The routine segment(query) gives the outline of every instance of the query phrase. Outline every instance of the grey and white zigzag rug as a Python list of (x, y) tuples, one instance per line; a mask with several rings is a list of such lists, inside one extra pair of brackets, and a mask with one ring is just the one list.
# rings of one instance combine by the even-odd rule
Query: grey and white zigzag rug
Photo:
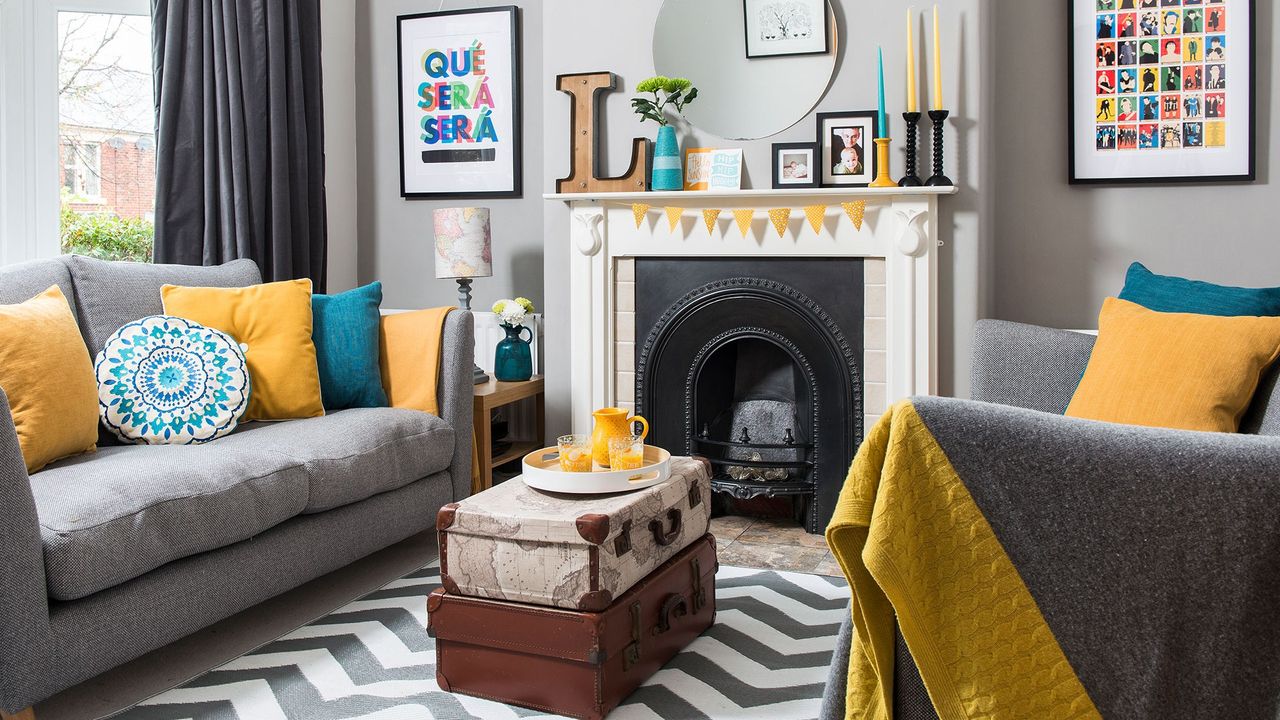
[[(425, 596), (440, 583), (438, 563), (431, 564), (235, 660), (114, 716), (120, 720), (325, 720), (458, 720), (557, 717), (490, 701), (442, 692), (436, 684), (434, 641), (425, 630)], [(838, 629), (847, 610), (848, 592), (844, 579), (722, 566), (717, 575), (717, 617), (715, 625), (685, 649), (610, 715), (610, 720), (786, 720), (816, 717)]]

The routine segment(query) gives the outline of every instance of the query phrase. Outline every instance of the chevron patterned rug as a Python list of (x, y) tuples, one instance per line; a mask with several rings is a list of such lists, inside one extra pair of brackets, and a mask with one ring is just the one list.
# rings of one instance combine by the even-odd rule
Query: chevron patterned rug
[[(130, 720), (174, 720), (185, 718), (216, 720), (377, 720), (554, 718), (538, 712), (440, 691), (435, 682), (435, 647), (425, 628), (425, 596), (440, 583), (438, 563), (431, 564), (231, 662), (113, 717)], [(844, 579), (722, 566), (717, 575), (717, 623), (677, 656), (609, 716), (621, 720), (782, 720), (816, 718), (838, 628), (847, 609), (848, 592)]]

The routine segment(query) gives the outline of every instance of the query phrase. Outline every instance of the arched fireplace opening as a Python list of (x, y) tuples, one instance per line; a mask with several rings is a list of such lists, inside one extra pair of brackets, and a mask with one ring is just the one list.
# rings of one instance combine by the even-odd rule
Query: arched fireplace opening
[[(636, 362), (636, 409), (651, 422), (651, 442), (675, 453), (703, 455), (714, 464), (713, 491), (737, 499), (790, 497), (798, 518), (810, 532), (821, 532), (828, 522), (843, 478), (862, 434), (862, 269), (860, 260), (778, 259), (754, 262), (755, 268), (739, 267), (745, 263), (702, 264), (660, 259), (637, 260), (637, 339), (643, 339)], [(811, 292), (797, 289), (802, 282)]]

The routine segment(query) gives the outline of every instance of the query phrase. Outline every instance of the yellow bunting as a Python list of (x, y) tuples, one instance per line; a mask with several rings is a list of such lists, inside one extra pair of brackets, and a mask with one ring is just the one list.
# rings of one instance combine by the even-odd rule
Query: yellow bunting
[(791, 210), (788, 208), (769, 209), (769, 217), (779, 237), (784, 237)]
[(633, 203), (631, 207), (633, 211), (636, 226), (637, 230), (642, 225), (646, 213), (651, 209), (651, 205), (643, 203)]
[(753, 209), (734, 209), (733, 214), (736, 224), (744, 238), (748, 235), (752, 221), (754, 213)]
[(721, 211), (720, 209), (704, 209), (702, 212), (703, 219), (708, 233), (710, 235), (714, 232), (715, 226)]
[(665, 207), (664, 210), (669, 223), (669, 229), (674, 232), (676, 229), (680, 221), (683, 209), (679, 207)]
[(841, 203), (841, 206), (857, 230), (861, 230), (863, 224), (866, 200), (859, 200), (857, 201)]
[(826, 205), (811, 205), (803, 207), (806, 217), (815, 233), (821, 233), (826, 211), (828, 206)]

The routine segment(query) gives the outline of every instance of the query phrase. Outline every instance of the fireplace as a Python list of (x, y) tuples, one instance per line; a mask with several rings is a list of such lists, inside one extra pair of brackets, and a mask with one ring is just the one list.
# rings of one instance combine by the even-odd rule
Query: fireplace
[(651, 442), (677, 454), (696, 454), (710, 459), (714, 469), (713, 490), (743, 500), (759, 497), (792, 497), (798, 517), (810, 532), (820, 532), (826, 525), (854, 451), (863, 436), (864, 262), (861, 258), (638, 258), (635, 263), (636, 411), (651, 421)]

